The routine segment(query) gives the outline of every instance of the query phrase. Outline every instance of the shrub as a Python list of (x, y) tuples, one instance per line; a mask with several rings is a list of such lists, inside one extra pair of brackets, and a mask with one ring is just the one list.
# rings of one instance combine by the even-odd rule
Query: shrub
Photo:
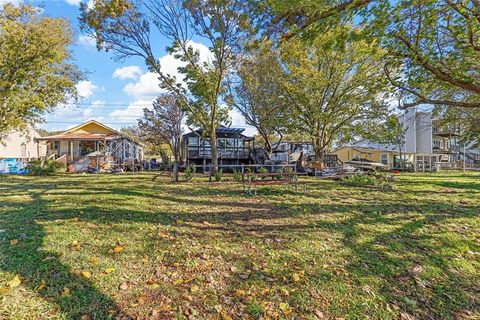
[[(269, 173), (268, 169), (266, 167), (262, 167), (258, 170), (260, 174), (262, 174)], [(266, 179), (266, 177), (261, 177), (261, 179)]]
[(241, 178), (242, 176), (240, 171), (236, 169), (233, 169), (233, 179), (237, 181), (241, 181)]
[(214, 171), (214, 180), (218, 182), (220, 182), (222, 179), (223, 174), (223, 170), (221, 169)]
[(384, 188), (386, 190), (392, 190), (392, 186), (389, 183), (387, 176), (382, 173), (374, 172), (372, 173), (361, 173), (349, 176), (343, 179), (343, 183), (350, 186), (365, 187), (372, 186)]
[(59, 171), (61, 169), (65, 168), (64, 164), (53, 160), (49, 160), (45, 161), (43, 167), (42, 166), (42, 162), (39, 160), (35, 160), (31, 162), (26, 166), (26, 170), (27, 168), (31, 174), (40, 176), (45, 175), (49, 175)]
[(194, 174), (196, 171), (196, 166), (193, 164), (191, 164), (187, 166), (185, 170), (185, 178), (187, 181), (191, 181), (193, 178)]

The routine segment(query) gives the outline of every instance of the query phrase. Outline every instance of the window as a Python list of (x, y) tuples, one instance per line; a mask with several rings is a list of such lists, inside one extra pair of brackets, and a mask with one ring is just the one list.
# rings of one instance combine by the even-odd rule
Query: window
[(381, 163), (385, 165), (388, 165), (388, 154), (381, 154)]
[(198, 146), (198, 137), (189, 137), (188, 141), (188, 145), (191, 146)]

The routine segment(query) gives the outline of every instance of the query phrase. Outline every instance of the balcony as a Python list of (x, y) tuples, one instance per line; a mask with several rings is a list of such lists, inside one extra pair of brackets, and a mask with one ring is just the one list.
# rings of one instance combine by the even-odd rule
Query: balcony
[[(250, 155), (250, 148), (242, 147), (236, 147), (220, 148), (219, 146), (218, 150), (219, 158), (222, 159), (248, 159)], [(188, 146), (187, 149), (188, 154), (188, 158), (193, 159), (204, 159), (202, 158), (211, 159), (211, 151), (210, 147), (206, 147)]]
[(433, 125), (432, 130), (433, 135), (435, 135), (443, 137), (448, 137), (455, 136), (459, 135), (460, 131), (458, 127), (454, 126), (440, 127), (442, 126), (434, 126)]
[(434, 146), (432, 149), (433, 153), (442, 154), (451, 154), (458, 153), (459, 151), (459, 147), (455, 146), (451, 146), (447, 148), (445, 147), (438, 147)]

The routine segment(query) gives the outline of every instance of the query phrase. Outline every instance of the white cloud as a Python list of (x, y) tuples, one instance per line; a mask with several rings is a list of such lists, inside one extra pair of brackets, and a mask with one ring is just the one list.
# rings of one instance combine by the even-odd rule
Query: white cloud
[(91, 96), (98, 87), (88, 80), (82, 80), (84, 81), (80, 81), (76, 86), (76, 88), (80, 97), (83, 98), (87, 98)]
[(115, 119), (115, 122), (122, 123), (133, 123), (137, 122), (137, 120), (143, 116), (143, 108), (151, 108), (152, 106), (153, 99), (139, 99), (130, 103), (128, 107), (124, 109), (117, 109), (110, 113), (108, 117)]
[(83, 45), (87, 47), (92, 47), (92, 48), (96, 47), (96, 40), (89, 36), (83, 35), (81, 36), (80, 36), (77, 42), (78, 44)]
[(137, 82), (128, 83), (124, 88), (123, 91), (127, 94), (134, 97), (139, 98), (137, 99), (143, 98), (154, 97), (163, 92), (159, 86), (160, 82), (156, 73), (148, 72), (141, 75), (140, 76)]
[(70, 5), (79, 6), (82, 1), (83, 0), (65, 0), (66, 3)]
[(23, 1), (21, 0), (0, 0), (0, 7), (3, 7), (5, 4), (10, 3), (17, 6)]
[(232, 123), (231, 122), (231, 127), (243, 128), (246, 130), (242, 133), (248, 136), (252, 136), (257, 133), (257, 132), (256, 128), (247, 125), (243, 116), (239, 111), (235, 109), (231, 109), (230, 111), (229, 109), (229, 115), (231, 119)]
[[(159, 86), (160, 82), (156, 73), (151, 72), (147, 72), (140, 75), (137, 81), (129, 83), (125, 86), (123, 90), (125, 93), (138, 99), (149, 99), (158, 95), (164, 91)], [(159, 60), (161, 71), (165, 74), (176, 78), (177, 83), (180, 83), (184, 85), (184, 76), (178, 72), (178, 68), (186, 65), (186, 63), (174, 58), (174, 56), (169, 54), (162, 56)], [(211, 64), (213, 56), (208, 47), (200, 43), (189, 41), (188, 45), (199, 51), (200, 55), (200, 60), (202, 63)]]
[(92, 102), (91, 105), (92, 108), (100, 108), (105, 105), (105, 101), (101, 100), (96, 100)]
[(140, 74), (142, 74), (142, 69), (138, 66), (132, 65), (134, 66), (127, 66), (119, 68), (116, 69), (113, 73), (112, 78), (119, 78), (122, 80), (129, 79), (133, 79), (133, 80), (137, 79)]

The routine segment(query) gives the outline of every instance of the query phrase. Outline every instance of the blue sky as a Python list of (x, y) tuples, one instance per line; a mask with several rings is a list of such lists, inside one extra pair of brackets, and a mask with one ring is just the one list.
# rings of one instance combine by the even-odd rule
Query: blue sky
[[(86, 75), (86, 79), (77, 84), (77, 89), (82, 98), (78, 104), (69, 104), (56, 108), (54, 112), (46, 116), (46, 123), (39, 126), (48, 130), (64, 130), (90, 119), (98, 120), (116, 129), (135, 124), (142, 113), (143, 108), (150, 106), (152, 101), (160, 92), (156, 76), (147, 70), (142, 59), (132, 58), (120, 63), (113, 60), (113, 53), (97, 52), (94, 41), (80, 32), (78, 19), (80, 3), (87, 0), (47, 0), (43, 1), (31, 0), (29, 2), (42, 9), (45, 15), (64, 18), (69, 20), (75, 31), (76, 41), (70, 48), (74, 57), (74, 61)], [(170, 44), (167, 39), (157, 36), (153, 42), (155, 46), (162, 66), (168, 73), (175, 74), (178, 63), (173, 57), (165, 55), (165, 47)], [(233, 121), (232, 126), (245, 126), (243, 118), (236, 112), (232, 111), (231, 116)], [(194, 47), (208, 55), (208, 48), (200, 43), (194, 43)], [(18, 3), (22, 0), (0, 0), (0, 5), (9, 2)], [(246, 133), (251, 134), (255, 131), (248, 127)]]

